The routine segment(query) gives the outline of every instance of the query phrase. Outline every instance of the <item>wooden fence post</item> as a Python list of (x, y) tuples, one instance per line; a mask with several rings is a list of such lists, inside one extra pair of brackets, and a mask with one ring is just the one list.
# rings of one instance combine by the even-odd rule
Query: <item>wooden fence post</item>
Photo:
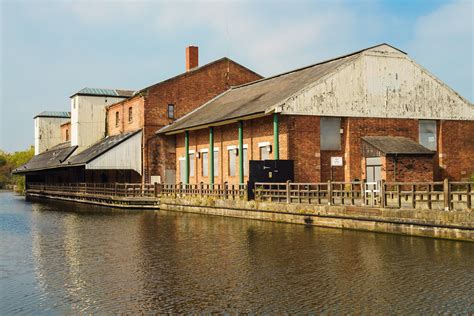
[(291, 181), (289, 180), (287, 180), (286, 185), (286, 197), (287, 203), (291, 203), (291, 189), (290, 185)]
[(444, 201), (444, 208), (447, 212), (448, 211), (451, 209), (451, 201), (450, 187), (448, 178), (445, 178), (443, 183)]
[(354, 205), (355, 204), (354, 195), (354, 189), (353, 182), (351, 182), (350, 185), (350, 193), (351, 201), (351, 205)]
[(320, 184), (318, 184), (316, 185), (317, 195), (318, 197), (317, 202), (319, 205), (322, 204), (321, 201), (321, 189)]
[(365, 206), (366, 205), (365, 188), (365, 181), (363, 180), (360, 181), (361, 195), (361, 202), (362, 200), (361, 206)]
[(331, 180), (328, 180), (328, 185), (327, 183), (328, 189), (327, 187), (328, 195), (328, 205), (332, 205), (333, 204), (332, 189), (332, 185)]
[(416, 189), (416, 185), (414, 184), (412, 184), (411, 196), (412, 198), (412, 208), (415, 209), (416, 207), (416, 195), (415, 193)]
[(397, 190), (397, 206), (399, 210), (401, 207), (401, 201), (402, 203), (401, 194), (401, 186), (400, 184), (396, 184)]
[(473, 184), (469, 183), (467, 185), (467, 208), (470, 209), (471, 209), (472, 205), (471, 194), (472, 185)]
[(224, 183), (224, 199), (227, 199), (228, 197), (228, 185), (227, 181), (225, 182)]
[(428, 184), (428, 192), (427, 201), (428, 209), (432, 209), (432, 197), (431, 199), (432, 185), (430, 184)]
[(380, 205), (383, 209), (384, 208), (386, 204), (385, 187), (385, 180), (382, 179), (380, 182)]

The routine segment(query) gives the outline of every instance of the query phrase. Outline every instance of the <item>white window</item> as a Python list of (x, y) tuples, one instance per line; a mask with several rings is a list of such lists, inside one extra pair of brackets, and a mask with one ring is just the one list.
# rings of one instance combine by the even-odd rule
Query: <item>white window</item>
[(194, 177), (195, 175), (195, 154), (193, 153), (189, 153), (189, 160), (190, 170), (189, 175), (190, 173), (190, 177)]
[(219, 153), (218, 151), (214, 151), (214, 175), (216, 178), (219, 174)]
[(437, 132), (436, 121), (434, 120), (420, 120), (419, 123), (419, 143), (425, 147), (433, 151), (437, 151), (437, 138), (436, 136)]
[(184, 183), (186, 179), (186, 161), (184, 157), (180, 157), (179, 159), (180, 177), (180, 181)]
[(237, 160), (236, 149), (234, 148), (228, 150), (228, 175), (232, 177), (235, 177), (236, 175), (236, 166)]
[(174, 104), (168, 104), (168, 118), (170, 119), (174, 119), (174, 114), (175, 116), (174, 112), (175, 108), (174, 110)]
[(341, 136), (340, 132), (341, 128), (341, 119), (332, 117), (321, 117), (320, 122), (320, 150), (341, 150)]
[(202, 176), (204, 177), (208, 177), (209, 175), (209, 153), (207, 152), (201, 152), (202, 171)]
[(259, 147), (260, 159), (261, 160), (266, 160), (270, 159), (270, 146), (272, 145), (265, 145), (267, 146), (263, 146)]
[(244, 171), (244, 176), (248, 176), (248, 164), (249, 166), (248, 157), (248, 149), (246, 148), (244, 148), (243, 151)]

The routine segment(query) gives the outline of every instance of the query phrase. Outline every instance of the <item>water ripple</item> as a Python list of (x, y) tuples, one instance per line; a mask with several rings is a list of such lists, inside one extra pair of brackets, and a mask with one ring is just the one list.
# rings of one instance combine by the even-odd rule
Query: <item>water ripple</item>
[(312, 228), (296, 225), (168, 212), (136, 212), (59, 202), (27, 202), (10, 194), (0, 193), (0, 314), (129, 313), (220, 313), (225, 312), (278, 313), (367, 314), (474, 314), (474, 245), (469, 243), (332, 229)]

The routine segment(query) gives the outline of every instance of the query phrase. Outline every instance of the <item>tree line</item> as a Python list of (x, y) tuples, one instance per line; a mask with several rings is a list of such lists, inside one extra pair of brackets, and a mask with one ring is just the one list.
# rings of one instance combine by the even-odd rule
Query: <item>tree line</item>
[(13, 153), (9, 153), (2, 150), (0, 150), (0, 189), (4, 189), (12, 187), (15, 187), (16, 191), (23, 192), (25, 186), (25, 182), (24, 176), (17, 175), (13, 175), (12, 171), (18, 167), (28, 162), (34, 155), (34, 148), (32, 145), (29, 149), (22, 151), (17, 151)]

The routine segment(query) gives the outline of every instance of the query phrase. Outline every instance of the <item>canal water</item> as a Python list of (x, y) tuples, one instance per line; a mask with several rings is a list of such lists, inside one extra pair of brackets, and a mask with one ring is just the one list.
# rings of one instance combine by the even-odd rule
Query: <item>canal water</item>
[(474, 244), (470, 243), (333, 229), (173, 212), (121, 210), (80, 204), (45, 201), (25, 201), (23, 197), (3, 192), (0, 196), (0, 314), (39, 314), (139, 312), (213, 312), (304, 313), (311, 312), (333, 314), (432, 314), (438, 312), (461, 314), (474, 314)]

